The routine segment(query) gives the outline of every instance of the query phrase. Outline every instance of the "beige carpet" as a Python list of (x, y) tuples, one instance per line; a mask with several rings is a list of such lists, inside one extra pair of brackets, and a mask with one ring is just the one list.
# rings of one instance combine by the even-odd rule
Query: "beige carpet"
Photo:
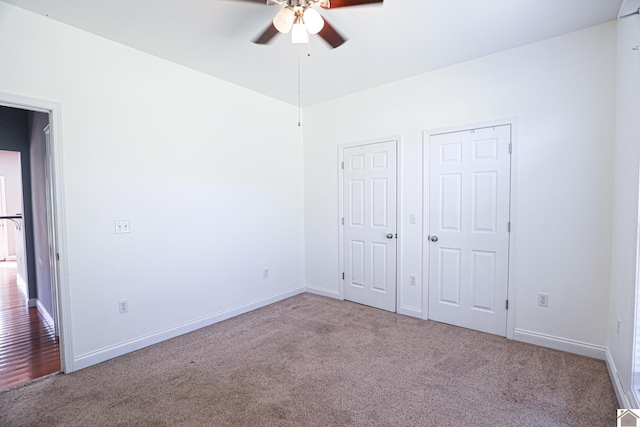
[(424, 321), (346, 302), (304, 294), (69, 375), (56, 375), (0, 394), (0, 426), (432, 426), (615, 426), (617, 402), (604, 362), (430, 321)]

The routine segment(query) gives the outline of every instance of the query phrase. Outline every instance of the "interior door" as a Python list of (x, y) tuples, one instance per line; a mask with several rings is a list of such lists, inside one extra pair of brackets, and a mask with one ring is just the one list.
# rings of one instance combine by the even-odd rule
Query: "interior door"
[(45, 136), (45, 156), (46, 160), (44, 163), (45, 191), (47, 214), (47, 227), (49, 266), (49, 271), (51, 295), (51, 306), (53, 309), (51, 314), (53, 318), (55, 331), (55, 335), (59, 337), (60, 331), (59, 323), (57, 281), (58, 283), (57, 253), (55, 245), (56, 240), (55, 227), (54, 225), (56, 220), (53, 199), (53, 187), (51, 165), (51, 149), (50, 126), (47, 124), (43, 131)]
[(510, 170), (511, 125), (500, 126), (431, 136), (429, 143), (429, 235), (428, 239), (429, 259), (429, 317), (434, 320), (502, 336), (506, 336), (509, 236)]
[(397, 141), (388, 141), (377, 143), (345, 148), (343, 152), (343, 165), (344, 255), (344, 297), (348, 300), (394, 312), (396, 311), (396, 253), (397, 249), (396, 220), (396, 157)]

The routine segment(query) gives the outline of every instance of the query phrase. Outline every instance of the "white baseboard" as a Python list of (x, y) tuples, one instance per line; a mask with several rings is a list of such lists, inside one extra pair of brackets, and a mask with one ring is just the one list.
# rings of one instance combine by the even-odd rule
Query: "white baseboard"
[(305, 287), (298, 287), (290, 290), (257, 300), (204, 317), (181, 325), (160, 331), (115, 345), (107, 347), (77, 356), (74, 360), (73, 366), (73, 370), (79, 370), (105, 361), (143, 348), (193, 331), (251, 311), (285, 299), (305, 292)]
[(305, 291), (312, 294), (323, 296), (336, 299), (340, 299), (340, 294), (338, 291), (307, 285), (305, 287)]
[(51, 329), (55, 330), (55, 324), (53, 318), (42, 304), (39, 299), (36, 299), (36, 304), (39, 312), (45, 321), (49, 326)]
[(636, 400), (632, 397), (632, 401), (625, 391), (621, 381), (618, 375), (618, 372), (612, 357), (607, 347), (606, 352), (606, 357), (605, 361), (607, 366), (612, 383), (614, 389), (618, 400), (619, 408), (627, 409), (638, 408), (631, 402)]
[(38, 302), (37, 298), (29, 298), (27, 304), (29, 308), (33, 308), (37, 307), (37, 302)]
[(423, 313), (422, 310), (413, 307), (401, 306), (398, 309), (398, 314), (406, 315), (420, 319), (424, 318), (423, 317)]
[[(640, 402), (636, 399), (636, 394), (632, 392), (634, 391), (630, 389), (625, 395), (629, 403), (628, 404), (630, 405), (629, 408), (639, 409), (640, 407)], [(633, 383), (632, 386), (633, 388)]]
[(607, 348), (605, 347), (568, 339), (553, 336), (519, 329), (514, 329), (514, 340), (567, 352), (584, 356), (595, 358), (601, 360), (606, 360), (606, 356)]
[(19, 273), (16, 276), (16, 280), (18, 287), (25, 296), (26, 297), (28, 298), (27, 284), (26, 282)]

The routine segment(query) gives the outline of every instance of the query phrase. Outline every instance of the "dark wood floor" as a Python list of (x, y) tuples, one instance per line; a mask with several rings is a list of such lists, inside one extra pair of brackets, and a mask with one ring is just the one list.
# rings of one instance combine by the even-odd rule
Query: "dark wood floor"
[(17, 386), (37, 378), (60, 371), (60, 362), (59, 343), (54, 331), (42, 317), (36, 308), (27, 308), (27, 299), (16, 283), (16, 264), (11, 262), (0, 262), (0, 391)]

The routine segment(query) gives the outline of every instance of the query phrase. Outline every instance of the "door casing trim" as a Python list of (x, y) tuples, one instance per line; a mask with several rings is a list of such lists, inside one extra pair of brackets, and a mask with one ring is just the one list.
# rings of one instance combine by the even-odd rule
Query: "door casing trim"
[(56, 233), (51, 245), (59, 256), (58, 265), (54, 279), (58, 297), (56, 302), (59, 315), (60, 331), (59, 335), (60, 345), (61, 370), (66, 374), (75, 371), (72, 335), (70, 300), (69, 271), (67, 259), (66, 215), (65, 208), (63, 153), (62, 118), (62, 104), (58, 102), (27, 97), (9, 93), (0, 92), (0, 105), (49, 114), (50, 134), (50, 154), (47, 159), (53, 192), (47, 199), (47, 203), (54, 212), (55, 221), (53, 225)]

